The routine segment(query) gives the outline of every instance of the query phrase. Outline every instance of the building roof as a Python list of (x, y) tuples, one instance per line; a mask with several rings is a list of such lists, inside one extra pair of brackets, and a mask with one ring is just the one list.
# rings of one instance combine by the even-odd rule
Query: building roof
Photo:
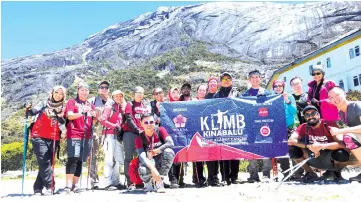
[(326, 44), (320, 48), (316, 50), (306, 54), (299, 58), (294, 59), (292, 62), (273, 72), (273, 73), (269, 81), (268, 80), (267, 89), (269, 89), (270, 88), (273, 81), (273, 80), (277, 79), (280, 74), (284, 72), (288, 71), (306, 62), (322, 55), (337, 48), (342, 46), (355, 40), (359, 38), (361, 38), (361, 28), (359, 28), (351, 31)]

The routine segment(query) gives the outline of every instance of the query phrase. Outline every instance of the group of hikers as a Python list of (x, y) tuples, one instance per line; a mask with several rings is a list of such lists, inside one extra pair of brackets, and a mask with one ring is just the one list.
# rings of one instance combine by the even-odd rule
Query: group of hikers
[[(134, 100), (126, 102), (124, 93), (117, 88), (110, 94), (111, 84), (106, 80), (98, 84), (98, 96), (89, 98), (89, 85), (81, 81), (77, 87), (77, 94), (75, 98), (66, 99), (66, 88), (55, 85), (46, 101), (34, 106), (26, 104), (26, 113), (35, 119), (30, 133), (34, 152), (37, 158), (39, 170), (33, 189), (35, 195), (50, 195), (54, 193), (55, 183), (53, 166), (55, 154), (59, 144), (61, 133), (66, 127), (66, 149), (67, 153), (65, 193), (81, 191), (81, 179), (83, 163), (88, 161), (91, 189), (119, 190), (126, 189), (132, 190), (141, 188), (147, 191), (165, 192), (165, 188), (185, 188), (184, 176), (185, 170), (181, 163), (173, 162), (175, 156), (172, 137), (162, 125), (160, 121), (160, 102), (197, 101), (210, 99), (278, 94), (283, 96), (288, 135), (289, 158), (279, 158), (278, 162), (285, 176), (289, 175), (291, 162), (294, 166), (311, 156), (313, 157), (287, 180), (309, 183), (321, 180), (329, 180), (339, 183), (343, 182), (341, 171), (346, 165), (361, 165), (361, 101), (348, 101), (344, 90), (325, 78), (325, 72), (322, 65), (314, 66), (312, 73), (313, 80), (308, 83), (309, 88), (308, 92), (303, 92), (303, 79), (296, 76), (289, 81), (293, 94), (285, 92), (286, 83), (281, 80), (273, 80), (273, 91), (269, 91), (261, 87), (262, 75), (257, 69), (248, 73), (250, 88), (241, 93), (234, 89), (232, 73), (224, 72), (218, 77), (214, 76), (208, 77), (208, 83), (197, 86), (196, 95), (192, 97), (192, 86), (188, 83), (183, 84), (180, 89), (176, 87), (170, 88), (166, 97), (163, 88), (155, 88), (152, 93), (154, 99), (148, 106), (144, 101), (144, 89), (138, 86), (133, 89)], [(238, 178), (240, 159), (200, 162), (194, 162), (192, 180), (197, 187), (214, 186), (218, 187), (242, 183)], [(248, 170), (249, 174), (248, 183), (271, 180), (272, 159), (262, 159), (260, 160), (249, 160)], [(97, 158), (101, 154), (100, 149), (104, 152), (104, 188), (99, 188), (98, 165)], [(125, 183), (120, 182), (120, 165), (124, 165)], [(361, 174), (348, 180), (361, 182)], [(348, 127), (339, 128), (336, 121), (340, 121)], [(204, 173), (204, 163), (207, 167), (207, 179)], [(258, 176), (261, 169), (263, 176)], [(221, 179), (217, 176), (221, 173)], [(318, 173), (322, 170), (323, 174)]]

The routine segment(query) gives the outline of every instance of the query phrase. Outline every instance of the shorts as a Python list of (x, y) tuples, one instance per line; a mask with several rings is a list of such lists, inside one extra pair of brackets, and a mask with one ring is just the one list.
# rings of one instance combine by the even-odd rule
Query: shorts
[[(68, 158), (77, 157), (75, 158), (80, 158), (83, 162), (87, 161), (87, 159), (90, 153), (92, 146), (92, 139), (84, 139), (84, 141), (81, 140), (83, 139), (77, 138), (69, 138), (71, 139), (67, 139), (67, 154)], [(83, 146), (84, 144), (84, 148)]]

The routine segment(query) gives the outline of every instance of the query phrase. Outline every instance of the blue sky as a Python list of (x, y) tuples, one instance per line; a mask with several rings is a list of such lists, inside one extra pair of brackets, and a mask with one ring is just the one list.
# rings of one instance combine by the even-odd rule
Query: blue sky
[(160, 6), (177, 6), (197, 4), (201, 2), (102, 2), (3, 2), (1, 4), (1, 60), (30, 55), (50, 52), (73, 46), (82, 42), (89, 36), (98, 32), (111, 25), (134, 18), (141, 14), (154, 11)]

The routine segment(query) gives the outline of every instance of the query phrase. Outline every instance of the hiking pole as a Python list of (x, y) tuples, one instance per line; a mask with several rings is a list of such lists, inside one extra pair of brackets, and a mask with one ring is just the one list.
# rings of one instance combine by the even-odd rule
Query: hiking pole
[(24, 181), (26, 169), (26, 160), (27, 148), (29, 131), (28, 130), (28, 119), (27, 108), (25, 111), (24, 128), (24, 139), (23, 152), (22, 169), (22, 190), (21, 194), (24, 195)]
[(311, 156), (310, 156), (306, 159), (301, 162), (294, 167), (296, 167), (287, 177), (283, 178), (279, 185), (277, 186), (275, 190), (277, 190), (283, 183), (284, 182), (289, 178), (298, 170), (310, 160), (313, 158), (314, 158), (314, 154), (312, 152)]
[[(94, 142), (95, 141), (93, 137), (94, 130), (93, 125), (93, 118), (92, 116), (91, 123), (91, 134), (92, 142), (91, 146), (89, 159), (88, 162), (88, 166), (87, 181), (87, 188), (85, 189), (88, 189), (89, 175), (91, 178), (92, 170), (92, 163), (94, 152), (93, 148)], [(94, 173), (96, 171), (95, 169)]]
[(52, 190), (51, 195), (54, 195), (55, 187), (55, 178), (54, 180), (55, 176), (54, 172), (55, 158), (56, 142), (56, 129), (57, 123), (55, 119), (53, 121), (52, 119), (53, 128), (54, 126), (53, 142), (52, 158), (51, 162), (52, 170), (52, 181), (51, 188)]
[[(81, 159), (81, 170), (83, 165), (84, 152), (85, 148), (84, 149), (85, 145), (85, 140), (87, 129), (86, 131), (87, 127), (86, 125), (87, 121), (87, 112), (83, 112), (82, 114), (84, 115), (84, 131), (82, 141), (82, 153), (80, 161)], [(80, 191), (82, 187), (82, 173), (81, 171), (80, 178)]]

